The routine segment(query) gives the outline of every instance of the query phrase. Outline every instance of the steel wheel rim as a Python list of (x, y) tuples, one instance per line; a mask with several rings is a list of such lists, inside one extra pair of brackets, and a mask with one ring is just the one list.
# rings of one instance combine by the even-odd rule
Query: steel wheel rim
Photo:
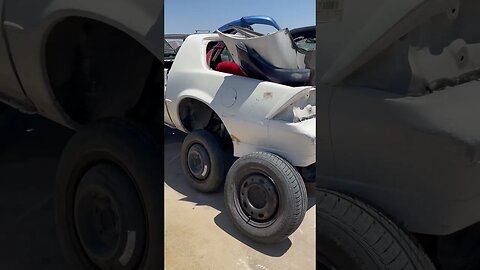
[(187, 156), (187, 163), (189, 171), (196, 179), (201, 180), (205, 180), (208, 176), (210, 172), (211, 163), (210, 158), (206, 149), (202, 145), (198, 144), (194, 144), (189, 148)]
[(252, 223), (258, 225), (268, 225), (274, 221), (279, 205), (278, 193), (275, 185), (271, 179), (263, 174), (255, 173), (247, 176), (241, 181), (238, 187), (238, 193), (237, 195), (239, 207), (243, 214), (243, 218)]

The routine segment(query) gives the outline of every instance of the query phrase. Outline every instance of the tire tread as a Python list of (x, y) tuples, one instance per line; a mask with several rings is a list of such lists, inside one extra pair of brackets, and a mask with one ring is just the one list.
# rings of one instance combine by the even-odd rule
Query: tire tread
[[(323, 189), (319, 189), (317, 195), (317, 211), (322, 214), (330, 217), (352, 234), (368, 249), (372, 256), (376, 257), (381, 265), (381, 269), (435, 269), (432, 263), (422, 249), (411, 236), (400, 228), (379, 211), (352, 197), (333, 191)], [(352, 209), (358, 209), (359, 214), (356, 214)]]

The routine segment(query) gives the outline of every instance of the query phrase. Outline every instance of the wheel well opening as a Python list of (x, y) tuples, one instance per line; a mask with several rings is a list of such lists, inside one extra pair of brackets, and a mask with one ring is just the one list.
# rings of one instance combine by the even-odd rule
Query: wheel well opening
[(229, 147), (233, 154), (233, 143), (229, 133), (221, 119), (209, 106), (202, 102), (192, 98), (186, 98), (180, 102), (179, 107), (179, 116), (182, 124), (185, 129), (189, 132), (200, 129), (207, 130), (217, 135), (221, 139), (224, 146)]
[(141, 118), (150, 117), (154, 114), (163, 113), (162, 104), (162, 94), (159, 90), (163, 85), (163, 68), (161, 62), (149, 51), (132, 37), (110, 25), (90, 19), (78, 17), (70, 17), (59, 22), (51, 31), (46, 42), (45, 61), (48, 76), (53, 93), (62, 110), (74, 121), (79, 124), (85, 124), (100, 118), (116, 116), (121, 117), (129, 116)]

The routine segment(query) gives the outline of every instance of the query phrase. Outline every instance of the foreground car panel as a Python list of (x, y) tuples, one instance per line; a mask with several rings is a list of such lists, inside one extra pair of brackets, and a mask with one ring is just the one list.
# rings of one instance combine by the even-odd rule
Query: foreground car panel
[[(480, 3), (476, 1), (383, 1), (374, 12), (376, 16), (364, 16), (374, 11), (358, 6), (363, 4), (351, 1), (343, 9), (343, 21), (318, 26), (321, 32), (318, 52), (322, 60), (318, 64), (317, 72), (323, 88), (331, 93), (328, 113), (329, 123), (322, 124), (322, 137), (331, 136), (331, 140), (319, 145), (320, 149), (332, 148), (330, 163), (322, 161), (322, 186), (366, 199), (402, 223), (409, 231), (437, 235), (447, 235), (468, 227), (480, 221), (479, 203), (480, 193), (478, 154), (480, 135), (478, 124), (478, 65), (480, 58), (477, 47), (480, 42), (476, 25)], [(362, 16), (356, 15), (360, 9), (366, 13)], [(341, 35), (334, 35), (341, 29), (345, 32)]]

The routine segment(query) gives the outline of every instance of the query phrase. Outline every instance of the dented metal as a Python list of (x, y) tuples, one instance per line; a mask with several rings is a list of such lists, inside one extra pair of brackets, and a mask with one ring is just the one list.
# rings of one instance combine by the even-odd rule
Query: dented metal
[[(275, 153), (282, 156), (295, 166), (304, 167), (314, 164), (316, 159), (315, 148), (315, 122), (316, 110), (315, 95), (316, 89), (312, 85), (300, 86), (295, 87), (269, 81), (234, 75), (214, 70), (207, 65), (207, 45), (211, 42), (221, 42), (222, 38), (220, 32), (215, 34), (198, 34), (187, 37), (180, 48), (170, 69), (166, 71), (167, 82), (165, 87), (165, 99), (172, 102), (165, 102), (166, 114), (165, 122), (184, 132), (189, 132), (183, 125), (180, 116), (180, 103), (186, 99), (194, 99), (206, 105), (214, 111), (222, 121), (233, 143), (235, 156), (239, 157), (257, 151), (265, 151)], [(306, 67), (302, 61), (298, 62), (296, 56), (294, 60), (288, 55), (283, 55), (285, 51), (280, 50), (268, 54), (271, 60), (280, 61), (274, 63), (281, 66), (281, 61), (286, 65)], [(287, 47), (291, 48), (291, 38), (287, 44), (276, 44), (277, 48)], [(263, 54), (261, 40), (259, 45), (249, 44)], [(291, 142), (285, 145), (285, 141)], [(279, 34), (284, 35), (284, 31)]]
[(288, 29), (283, 29), (271, 34), (270, 34), (253, 37), (248, 37), (239, 33), (234, 35), (232, 34), (224, 34), (220, 32), (219, 35), (225, 43), (236, 63), (240, 63), (237, 53), (236, 45), (240, 44), (244, 44), (255, 48), (258, 52), (260, 54), (273, 65), (280, 68), (305, 68), (305, 54), (295, 49), (292, 45), (292, 43)]
[(418, 88), (418, 84), (422, 84), (430, 90), (437, 90), (442, 89), (448, 86), (453, 86), (465, 83), (480, 78), (480, 43), (469, 44), (463, 39), (456, 39), (449, 45), (443, 48), (441, 54), (433, 54), (428, 47), (415, 48), (412, 45), (409, 50), (409, 59), (412, 75), (417, 82), (413, 84)]

